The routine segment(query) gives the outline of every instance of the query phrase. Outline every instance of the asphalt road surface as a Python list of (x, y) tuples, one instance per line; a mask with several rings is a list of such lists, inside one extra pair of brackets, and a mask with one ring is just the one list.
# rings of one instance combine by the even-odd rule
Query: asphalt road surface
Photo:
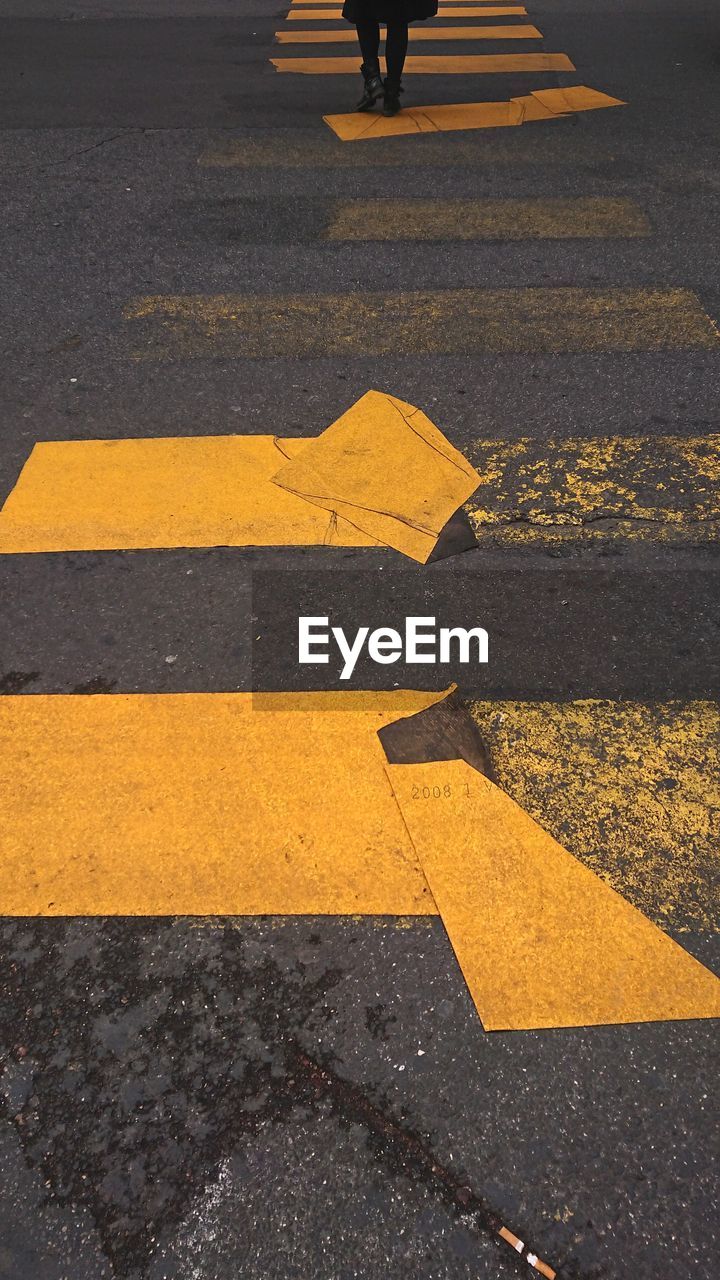
[[(543, 39), (447, 40), (410, 45), (414, 57), (567, 53), (576, 71), (437, 71), (406, 76), (406, 107), (507, 100), (581, 84), (626, 103), (521, 125), (340, 142), (321, 117), (353, 109), (359, 77), (324, 73), (323, 60), (354, 55), (350, 43), (274, 44), (275, 31), (348, 29), (337, 19), (286, 20), (289, 5), (252, 0), (0, 0), (2, 211), (0, 500), (10, 494), (36, 442), (265, 433), (314, 437), (371, 388), (420, 407), (481, 472), (492, 445), (491, 481), (467, 507), (479, 548), (419, 570), (391, 549), (287, 548), (64, 549), (0, 555), (0, 690), (3, 695), (222, 692), (303, 687), (284, 647), (301, 570), (314, 608), (325, 589), (349, 628), (380, 607), (483, 621), (499, 646), (486, 671), (443, 671), (434, 688), (458, 678), (508, 789), (540, 822), (696, 957), (719, 973), (715, 874), (720, 811), (719, 630), (720, 257), (717, 253), (720, 12), (707, 0), (537, 0), (522, 14), (464, 22), (537, 25)], [(536, 1274), (486, 1227), (487, 1212), (502, 1219), (568, 1280), (716, 1280), (718, 1247), (715, 1194), (716, 1023), (696, 1021), (485, 1033), (438, 917), (115, 917), (1, 918), (0, 1276), (13, 1280), (473, 1279)], [(412, 674), (363, 670), (367, 688), (413, 683)], [(269, 59), (317, 58), (308, 75), (275, 69)], [(39, 867), (52, 832), (51, 817), (36, 846)], [(253, 570), (263, 570), (258, 610), (252, 603)]]

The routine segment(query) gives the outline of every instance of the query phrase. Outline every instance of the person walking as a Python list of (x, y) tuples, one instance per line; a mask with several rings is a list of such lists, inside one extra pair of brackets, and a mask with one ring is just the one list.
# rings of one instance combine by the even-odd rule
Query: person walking
[[(408, 23), (436, 16), (438, 12), (438, 0), (344, 0), (343, 17), (356, 27), (362, 58), (361, 70), (364, 84), (363, 93), (355, 109), (362, 112), (371, 110), (379, 99), (383, 99), (383, 116), (394, 116), (401, 110), (400, 95), (403, 91), (401, 82), (408, 44)], [(381, 23), (386, 26), (385, 54), (387, 71), (384, 83), (380, 75), (379, 52)]]

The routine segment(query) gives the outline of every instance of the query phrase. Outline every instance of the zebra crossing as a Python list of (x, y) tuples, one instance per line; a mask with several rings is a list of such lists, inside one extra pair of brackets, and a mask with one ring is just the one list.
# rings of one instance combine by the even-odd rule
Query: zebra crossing
[[(238, 15), (135, 19), (44, 23), (55, 41), (10, 93), (11, 222), (21, 251), (7, 265), (21, 393), (6, 404), (0, 521), (1, 902), (8, 996), (4, 1173), (30, 1211), (1, 1253), (13, 1275), (259, 1276), (394, 1271), (442, 1276), (594, 1273), (647, 1279), (715, 1266), (702, 1198), (710, 1152), (708, 1053), (717, 988), (714, 902), (720, 775), (715, 583), (720, 523), (720, 436), (713, 396), (718, 365), (718, 297), (709, 242), (711, 164), (655, 92), (660, 32), (641, 15), (588, 22), (570, 7), (441, 0), (437, 21), (412, 39), (405, 111), (390, 122), (351, 113), (358, 59), (338, 0), (295, 0), (284, 18), (261, 0)], [(379, 734), (440, 699), (432, 668), (414, 683), (391, 666), (351, 691), (267, 653), (267, 638), (315, 576), (349, 625), (369, 623), (380, 602), (461, 625), (490, 618), (490, 683), (464, 686), (463, 710), (484, 743), (494, 782), (463, 761), (389, 762)], [(477, 546), (426, 566), (339, 518), (328, 497), (307, 483), (283, 490), (274, 478), (372, 391), (419, 408), (478, 478), (461, 511)], [(379, 424), (353, 438), (354, 478), (396, 492), (421, 470), (395, 451), (381, 455)], [(429, 538), (375, 496), (370, 514)], [(56, 48), (77, 50), (53, 100)], [(483, 1202), (495, 1227), (484, 1239), (474, 1208)], [(706, 105), (685, 91), (678, 116)], [(629, 70), (641, 30), (642, 72)]]
[[(416, 105), (409, 103), (399, 117), (389, 119), (372, 114), (368, 120), (354, 115), (325, 115), (325, 121), (341, 140), (347, 141), (430, 132), (515, 125), (565, 116), (569, 113), (623, 105), (620, 100), (585, 86), (566, 84), (560, 89), (551, 89), (511, 98), (507, 102)], [(480, 44), (491, 40), (511, 47), (519, 40), (543, 41), (542, 31), (528, 21), (497, 24), (486, 19), (499, 17), (528, 18), (523, 6), (452, 5), (442, 0), (436, 20), (410, 26), (409, 42)], [(450, 55), (408, 56), (404, 67), (407, 75), (441, 76), (528, 75), (540, 73), (572, 73), (576, 68), (566, 53), (489, 53), (467, 54), (464, 50)], [(341, 8), (305, 8), (303, 1), (294, 2), (286, 16), (287, 26), (276, 31), (275, 43), (286, 46), (354, 44), (357, 34), (342, 21)], [(357, 73), (357, 58), (326, 56), (272, 57), (271, 62), (278, 73), (316, 76)], [(304, 20), (332, 25), (302, 28), (294, 24)], [(472, 26), (462, 23), (471, 18)]]

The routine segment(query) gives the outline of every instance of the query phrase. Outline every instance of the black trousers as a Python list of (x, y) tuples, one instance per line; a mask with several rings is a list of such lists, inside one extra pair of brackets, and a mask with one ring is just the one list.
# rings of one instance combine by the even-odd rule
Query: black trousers
[[(408, 47), (408, 22), (401, 20), (387, 23), (385, 55), (387, 67), (387, 77), (391, 84), (397, 85), (401, 78)], [(380, 40), (380, 24), (371, 20), (357, 25), (358, 37), (365, 67), (378, 64)]]

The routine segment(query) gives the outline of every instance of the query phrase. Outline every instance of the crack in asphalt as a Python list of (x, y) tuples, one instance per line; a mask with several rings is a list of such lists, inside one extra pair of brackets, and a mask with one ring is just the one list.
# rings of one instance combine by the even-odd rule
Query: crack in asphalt
[(41, 165), (27, 165), (7, 172), (9, 176), (25, 173), (42, 173), (52, 168), (61, 166), (75, 159), (100, 149), (118, 139), (134, 134), (143, 134), (146, 130), (141, 127), (129, 127), (102, 139), (91, 145), (69, 154), (57, 160)]

